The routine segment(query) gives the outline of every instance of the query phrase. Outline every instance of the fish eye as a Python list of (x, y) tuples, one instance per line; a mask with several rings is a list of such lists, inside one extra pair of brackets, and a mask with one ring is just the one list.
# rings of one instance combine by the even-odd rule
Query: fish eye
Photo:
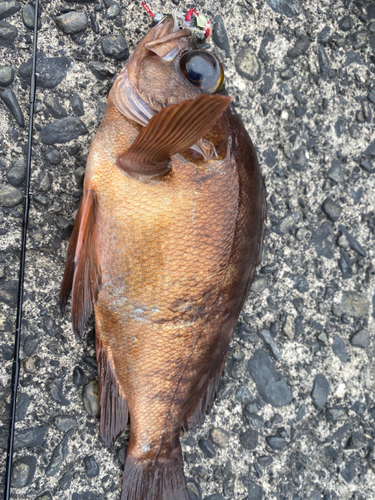
[(181, 58), (180, 65), (182, 72), (191, 83), (205, 92), (214, 93), (220, 91), (222, 88), (224, 80), (224, 72), (221, 62), (211, 53), (204, 50), (197, 49), (185, 53)]

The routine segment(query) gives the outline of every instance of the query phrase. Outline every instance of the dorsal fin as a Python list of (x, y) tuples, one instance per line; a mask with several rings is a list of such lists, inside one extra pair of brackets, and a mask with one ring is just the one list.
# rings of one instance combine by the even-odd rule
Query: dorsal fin
[(148, 124), (138, 135), (134, 142), (127, 151), (118, 158), (117, 163), (120, 168), (129, 173), (153, 176), (159, 176), (167, 174), (170, 169), (169, 162), (172, 155), (184, 152), (192, 146), (212, 128), (230, 103), (231, 98), (215, 95), (201, 94), (197, 98), (185, 101), (177, 105), (172, 105), (162, 109), (157, 115), (153, 116)]
[(66, 303), (71, 289), (72, 291), (72, 305), (71, 310), (73, 331), (80, 340), (86, 322), (92, 312), (93, 304), (97, 299), (101, 284), (101, 273), (96, 251), (95, 236), (96, 198), (94, 191), (88, 188), (83, 198), (78, 212), (68, 250), (68, 257), (60, 294), (62, 308)]

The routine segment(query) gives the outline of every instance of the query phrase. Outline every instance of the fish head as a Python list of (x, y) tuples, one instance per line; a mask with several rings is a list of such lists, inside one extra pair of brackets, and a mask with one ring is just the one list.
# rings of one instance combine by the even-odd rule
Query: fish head
[(114, 84), (113, 99), (118, 110), (128, 117), (145, 126), (154, 114), (158, 113), (164, 107), (182, 102), (189, 99), (194, 99), (202, 93), (213, 93), (219, 91), (223, 84), (223, 69), (220, 61), (211, 53), (198, 47), (193, 31), (185, 27), (181, 27), (177, 21), (175, 16), (167, 15), (140, 41), (125, 67)]

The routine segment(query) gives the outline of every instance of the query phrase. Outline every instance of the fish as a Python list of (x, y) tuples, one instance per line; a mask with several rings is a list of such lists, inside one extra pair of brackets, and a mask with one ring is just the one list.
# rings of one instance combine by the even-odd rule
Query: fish
[(227, 355), (228, 347), (261, 257), (266, 213), (265, 188), (254, 146), (225, 89), (222, 64), (211, 52), (199, 47), (193, 30), (177, 21), (174, 15), (165, 15), (141, 40), (110, 90), (104, 117), (96, 133), (88, 155), (82, 197), (67, 252), (68, 256), (60, 293), (61, 306), (65, 306), (71, 293), (71, 326), (77, 338), (81, 338), (87, 320), (94, 310), (96, 353), (100, 394), (100, 432), (106, 446), (111, 447), (130, 421), (130, 435), (123, 475), (121, 500), (189, 500), (180, 442), (180, 432), (194, 430), (202, 423), (212, 407)]

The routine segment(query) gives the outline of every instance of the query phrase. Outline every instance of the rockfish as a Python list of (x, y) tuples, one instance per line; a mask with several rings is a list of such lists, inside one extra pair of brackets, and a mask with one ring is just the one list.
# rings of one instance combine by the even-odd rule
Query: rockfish
[(199, 48), (191, 30), (180, 26), (172, 16), (165, 16), (140, 42), (110, 91), (104, 117), (96, 134), (88, 156), (82, 199), (68, 249), (68, 257), (61, 292), (63, 307), (72, 291), (72, 329), (79, 338), (86, 322), (94, 308), (101, 413), (99, 430), (106, 445), (110, 446), (124, 430), (130, 417), (130, 437), (123, 477), (121, 500), (188, 500), (179, 435), (181, 429), (190, 430), (200, 425), (211, 408), (224, 365), (230, 341), (261, 255), (266, 203), (264, 185), (253, 144), (223, 88), (223, 66), (213, 54)]

